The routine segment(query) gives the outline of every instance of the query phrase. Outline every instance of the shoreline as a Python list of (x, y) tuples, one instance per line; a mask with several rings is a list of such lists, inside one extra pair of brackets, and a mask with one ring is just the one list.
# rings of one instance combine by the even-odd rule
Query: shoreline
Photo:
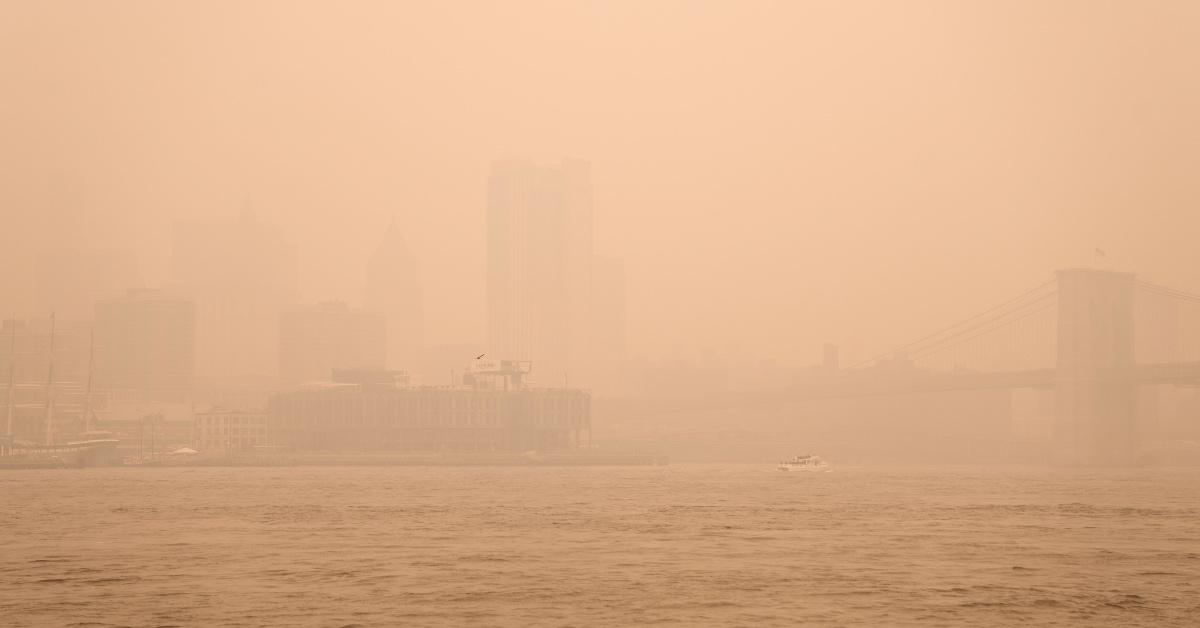
[(322, 466), (422, 466), (427, 467), (470, 466), (657, 466), (670, 464), (667, 456), (647, 454), (405, 454), (342, 452), (338, 453), (308, 453), (198, 457), (181, 457), (167, 456), (159, 460), (110, 464), (75, 464), (63, 461), (14, 461), (10, 463), (0, 462), (0, 471), (8, 469), (20, 470), (109, 467), (150, 468), (173, 467), (289, 467)]

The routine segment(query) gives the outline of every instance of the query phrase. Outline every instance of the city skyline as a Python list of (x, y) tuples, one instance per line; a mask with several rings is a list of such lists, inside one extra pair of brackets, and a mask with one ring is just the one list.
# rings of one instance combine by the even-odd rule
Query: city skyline
[[(510, 253), (530, 264), (521, 269), (523, 291), (536, 286), (539, 317), (522, 323), (525, 330), (537, 328), (552, 341), (527, 339), (521, 343), (483, 342), (464, 336), (447, 345), (428, 345), (424, 338), (421, 261), (412, 254), (394, 215), (373, 249), (362, 253), (366, 289), (359, 301), (301, 299), (297, 287), (302, 279), (295, 261), (301, 251), (278, 225), (261, 220), (248, 201), (237, 214), (172, 223), (172, 275), (159, 286), (146, 288), (130, 250), (83, 251), (103, 263), (80, 263), (75, 256), (48, 259), (38, 268), (56, 268), (38, 275), (41, 291), (38, 305), (59, 305), (67, 325), (97, 325), (101, 331), (100, 384), (112, 388), (129, 387), (135, 379), (144, 388), (156, 388), (145, 377), (167, 374), (144, 371), (165, 368), (186, 386), (173, 385), (190, 394), (195, 377), (269, 377), (286, 386), (328, 379), (333, 368), (384, 367), (408, 373), (416, 381), (438, 381), (447, 362), (455, 370), (470, 366), (467, 347), (487, 347), (495, 359), (537, 360), (542, 372), (555, 374), (544, 384), (564, 384), (574, 372), (577, 385), (588, 385), (590, 377), (603, 371), (609, 393), (620, 391), (614, 373), (624, 367), (625, 301), (623, 271), (606, 270), (620, 263), (606, 257), (601, 290), (605, 303), (592, 299), (591, 191), (585, 161), (564, 160), (574, 171), (558, 173), (551, 167), (505, 158), (494, 161), (495, 167), (525, 169), (521, 194), (540, 194), (543, 199), (536, 207), (497, 207), (495, 171), (489, 185), (487, 214), (492, 222), (501, 212), (510, 211), (537, 241), (530, 250)], [(172, 298), (189, 308), (186, 337), (159, 337), (160, 347), (148, 346), (114, 311), (122, 307), (161, 308)], [(567, 274), (528, 276), (536, 269), (566, 269), (568, 260), (576, 269), (568, 282)], [(495, 285), (495, 264), (480, 269), (486, 284)], [(592, 353), (592, 337), (605, 339), (603, 355)], [(119, 359), (123, 365), (114, 380), (106, 364)], [(487, 307), (491, 319), (502, 311), (503, 305), (492, 301)], [(131, 321), (146, 318), (131, 311), (123, 316)], [(487, 246), (494, 252), (501, 241), (491, 238)], [(142, 356), (145, 351), (158, 351), (156, 359)], [(114, 329), (128, 329), (117, 339)], [(567, 230), (568, 214), (576, 225)], [(530, 348), (542, 342), (535, 357)], [(72, 359), (81, 361), (77, 347)], [(147, 328), (144, 334), (164, 333)]]
[[(1189, 7), (1175, 3), (1142, 12), (1116, 5), (1090, 10), (1084, 23), (1068, 8), (1018, 3), (1001, 9), (963, 8), (944, 14), (936, 6), (880, 7), (865, 20), (831, 7), (708, 6), (664, 30), (655, 9), (630, 5), (488, 8), (460, 17), (447, 7), (383, 7), (328, 17), (319, 5), (301, 3), (281, 16), (254, 2), (235, 20), (217, 8), (197, 9), (195, 28), (165, 19), (138, 2), (111, 13), (92, 7), (75, 12), (17, 7), (7, 41), (28, 51), (28, 65), (14, 67), (3, 132), (9, 147), (1, 202), (12, 214), (0, 246), (9, 262), (0, 269), (0, 312), (9, 315), (35, 307), (29, 264), (57, 242), (135, 251), (148, 286), (170, 280), (166, 224), (235, 214), (248, 198), (263, 221), (281, 225), (298, 247), (301, 299), (357, 301), (364, 290), (360, 251), (376, 245), (381, 227), (395, 214), (426, 274), (425, 306), (442, 314), (425, 329), (430, 345), (483, 340), (485, 288), (479, 281), (485, 241), (483, 184), (492, 160), (506, 154), (575, 155), (593, 163), (597, 248), (629, 264), (629, 353), (653, 359), (736, 347), (751, 359), (793, 360), (831, 342), (868, 356), (918, 332), (929, 315), (977, 310), (1006, 287), (1012, 292), (1050, 269), (1091, 263), (1098, 246), (1112, 263), (1170, 285), (1200, 290), (1200, 276), (1188, 263), (1197, 183), (1184, 167), (1195, 146), (1197, 93), (1187, 79)], [(457, 24), (468, 48), (423, 33), (420, 24)], [(1148, 32), (1163, 29), (1132, 48), (1104, 35), (1134, 24)], [(734, 25), (759, 36), (742, 46), (716, 47)], [(807, 307), (775, 288), (799, 282), (819, 307)], [(88, 89), (92, 62), (105, 65), (104, 89)], [(79, 34), (79, 47), (54, 47), (63, 27)], [(60, 98), (36, 77), (53, 75), (72, 98)], [(729, 326), (745, 309), (756, 318), (753, 326)], [(962, 54), (943, 54), (962, 45), (966, 32), (978, 43)], [(910, 303), (899, 285), (923, 292), (924, 302)], [(715, 285), (731, 297), (714, 303), (706, 294)], [(544, 16), (561, 29), (529, 29)], [(886, 322), (864, 314), (879, 308), (893, 313)], [(1029, 43), (1015, 52), (1003, 32)], [(315, 56), (308, 41), (330, 42)]]
[(426, 626), (1197, 626), (1200, 470), (1200, 3), (1195, 0), (348, 0), (0, 0), (0, 487), (1, 615), (9, 626)]

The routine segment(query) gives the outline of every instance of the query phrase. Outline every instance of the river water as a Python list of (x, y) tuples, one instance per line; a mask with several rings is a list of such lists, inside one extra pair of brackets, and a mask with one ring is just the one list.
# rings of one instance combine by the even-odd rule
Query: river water
[(1200, 469), (1093, 472), (951, 468), (837, 468), (826, 474), (780, 473), (770, 467), (672, 465), (660, 467), (468, 467), (126, 468), (0, 472), (0, 624), (8, 626), (229, 626), (700, 625), (1089, 625), (1200, 626)]

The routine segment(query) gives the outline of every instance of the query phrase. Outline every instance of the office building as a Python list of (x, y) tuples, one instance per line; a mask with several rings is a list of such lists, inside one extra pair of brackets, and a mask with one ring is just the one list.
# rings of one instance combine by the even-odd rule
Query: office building
[(120, 296), (129, 290), (142, 287), (135, 256), (131, 252), (122, 250), (61, 247), (56, 249), (43, 251), (34, 264), (35, 294), (35, 309), (41, 316), (48, 316), (53, 312), (59, 320), (86, 320), (91, 318), (96, 303), (104, 299)]
[(489, 180), (487, 218), (487, 337), (489, 354), (500, 359), (532, 361), (538, 371), (532, 377), (543, 385), (587, 385), (585, 373), (589, 359), (590, 339), (589, 326), (592, 272), (592, 199), (589, 164), (569, 159), (550, 165), (515, 159), (494, 162)]
[(281, 382), (289, 385), (317, 381), (329, 381), (333, 369), (366, 367), (383, 368), (385, 361), (385, 319), (380, 313), (349, 307), (346, 303), (334, 301), (290, 310), (280, 315), (279, 368)]
[[(520, 376), (481, 372), (465, 378), (472, 385), (451, 387), (411, 387), (392, 377), (373, 377), (363, 371), (340, 373), (334, 382), (315, 384), (273, 395), (269, 404), (269, 434), (272, 445), (296, 451), (375, 451), (556, 452), (579, 448), (591, 435), (591, 396), (577, 389), (547, 388), (535, 389), (524, 385)], [(494, 382), (492, 374), (502, 378), (503, 385)]]
[(278, 362), (278, 328), (280, 312), (296, 304), (296, 250), (276, 227), (262, 223), (246, 210), (240, 218), (176, 223), (174, 234), (174, 274), (176, 282), (193, 298), (196, 307), (197, 375), (204, 376), (277, 375)]
[(593, 292), (591, 312), (591, 350), (592, 360), (589, 379), (590, 387), (599, 394), (614, 395), (626, 392), (628, 368), (626, 350), (626, 282), (624, 264), (619, 259), (596, 256), (593, 269)]
[(194, 446), (203, 453), (230, 453), (268, 446), (267, 417), (262, 411), (243, 411), (214, 408), (194, 414)]
[(95, 379), (97, 387), (141, 391), (146, 397), (184, 399), (192, 388), (195, 372), (196, 328), (195, 306), (191, 300), (169, 290), (134, 290), (121, 297), (102, 300), (95, 307)]
[(414, 370), (421, 359), (424, 327), (419, 266), (407, 245), (399, 229), (393, 219), (380, 243), (370, 256), (367, 269), (366, 294), (366, 308), (383, 316), (386, 322), (386, 365), (393, 369)]

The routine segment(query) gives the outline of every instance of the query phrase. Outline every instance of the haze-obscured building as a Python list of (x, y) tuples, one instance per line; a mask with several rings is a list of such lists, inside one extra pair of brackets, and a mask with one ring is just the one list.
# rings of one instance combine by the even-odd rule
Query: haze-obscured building
[(297, 298), (296, 275), (296, 250), (277, 227), (260, 222), (247, 210), (237, 219), (208, 220), (176, 223), (174, 230), (174, 279), (195, 300), (197, 345), (196, 369), (199, 376), (276, 375), (278, 366), (278, 329), (280, 312), (296, 303)]
[(243, 451), (268, 446), (267, 417), (265, 413), (257, 411), (243, 411), (214, 408), (209, 410), (195, 413), (194, 418), (195, 447), (203, 453)]
[(317, 381), (329, 381), (333, 369), (366, 367), (383, 368), (386, 358), (386, 344), (385, 319), (381, 313), (350, 307), (345, 303), (333, 301), (286, 311), (280, 316), (279, 369), (281, 382), (289, 385)]
[(502, 385), (491, 385), (481, 375), (470, 387), (406, 387), (393, 378), (369, 377), (360, 372), (339, 374), (338, 381), (311, 385), (273, 395), (269, 407), (269, 429), (271, 444), (288, 449), (315, 451), (392, 451), (553, 452), (579, 448), (582, 434), (591, 429), (591, 397), (587, 392), (574, 389), (533, 389), (517, 384), (506, 390)]
[(144, 398), (169, 399), (184, 399), (192, 389), (195, 371), (196, 333), (195, 306), (192, 301), (168, 290), (133, 290), (123, 296), (99, 301), (95, 307), (95, 380), (98, 387), (141, 391)]
[(613, 395), (627, 392), (627, 377), (628, 369), (626, 350), (626, 281), (624, 265), (619, 259), (597, 256), (594, 258), (591, 318), (591, 373), (589, 384), (598, 394)]
[(393, 219), (379, 245), (373, 252), (368, 262), (366, 285), (366, 300), (367, 308), (382, 315), (386, 321), (386, 366), (393, 369), (414, 370), (422, 358), (424, 322), (419, 264), (408, 248), (403, 236)]
[(197, 407), (216, 407), (250, 409), (265, 409), (270, 394), (279, 389), (278, 377), (256, 376), (233, 376), (231, 377), (210, 377), (198, 380), (193, 397)]
[(590, 363), (590, 329), (593, 249), (592, 196), (589, 164), (571, 159), (554, 164), (542, 164), (527, 160), (511, 159), (494, 162), (489, 179), (487, 218), (487, 329), (488, 353), (500, 359), (532, 361), (538, 369), (533, 378), (547, 386), (566, 382), (585, 387)]
[(96, 303), (101, 300), (118, 296), (131, 289), (140, 288), (142, 284), (136, 258), (131, 251), (111, 249), (65, 248), (44, 251), (38, 256), (34, 269), (36, 311), (43, 317), (53, 313), (61, 320), (85, 320), (91, 318)]
[(482, 354), (487, 357), (482, 342), (456, 344), (442, 345), (427, 345), (423, 352), (423, 358), (421, 362), (420, 377), (413, 380), (417, 383), (427, 385), (455, 385), (460, 381), (464, 371), (464, 365), (469, 363)]

